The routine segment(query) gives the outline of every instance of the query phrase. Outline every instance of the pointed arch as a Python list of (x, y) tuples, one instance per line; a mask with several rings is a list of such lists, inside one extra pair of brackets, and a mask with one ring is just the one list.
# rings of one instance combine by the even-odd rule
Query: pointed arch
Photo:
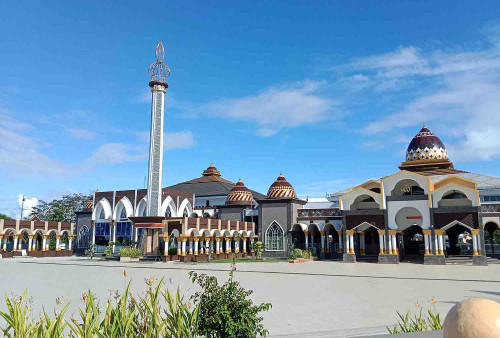
[(193, 210), (192, 206), (190, 202), (186, 197), (181, 203), (178, 209), (177, 210), (177, 214), (179, 217), (181, 214), (183, 218), (186, 210), (187, 210), (187, 214), (188, 216), (192, 214)]
[[(123, 214), (125, 214), (126, 218), (127, 218), (133, 215), (133, 208), (132, 204), (129, 199), (125, 196), (117, 203), (117, 204), (114, 211), (113, 219), (116, 220), (120, 220), (122, 215)], [(123, 213), (123, 212), (125, 209), (125, 213)]]
[(145, 215), (147, 211), (147, 197), (145, 197), (141, 199), (137, 206), (135, 216), (138, 217), (145, 216)]
[(381, 230), (374, 225), (370, 223), (366, 222), (362, 222), (353, 228), (352, 230), (364, 231), (371, 227), (375, 228), (377, 230)]
[(101, 213), (104, 212), (104, 219), (108, 220), (112, 218), (112, 210), (111, 206), (109, 202), (106, 198), (102, 198), (96, 205), (93, 212), (92, 219), (93, 221), (97, 220), (102, 218), (99, 217), (103, 214)]
[[(171, 196), (167, 196), (165, 200), (163, 202), (161, 208), (161, 214), (159, 215), (162, 215), (166, 217), (177, 217), (177, 209), (175, 204)], [(169, 216), (166, 215), (169, 214)]]

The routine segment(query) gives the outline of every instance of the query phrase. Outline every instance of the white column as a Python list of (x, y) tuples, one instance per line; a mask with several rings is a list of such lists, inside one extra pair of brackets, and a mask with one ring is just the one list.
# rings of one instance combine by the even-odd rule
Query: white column
[(392, 244), (391, 235), (389, 235), (388, 246), (387, 254), (391, 254), (393, 253), (393, 249)]
[(42, 251), (47, 251), (47, 238), (44, 236), (43, 238)]
[(220, 252), (220, 239), (217, 238), (216, 241), (216, 254), (219, 254)]
[(198, 255), (199, 251), (198, 253), (198, 242), (199, 242), (196, 238), (194, 241), (194, 254), (197, 255)]
[(354, 235), (349, 235), (350, 247), (350, 253), (353, 254), (354, 254)]
[(167, 256), (168, 255), (169, 245), (169, 237), (165, 236), (164, 239), (164, 256)]
[(32, 249), (30, 250), (35, 251), (36, 251), (37, 239), (36, 241), (37, 237), (32, 238), (34, 239), (32, 242)]
[(439, 235), (435, 234), (435, 241), (434, 239), (435, 245), (436, 255), (440, 254), (439, 253), (439, 249), (438, 251), (439, 248), (438, 241), (438, 236)]
[(438, 247), (439, 251), (438, 251), (440, 255), (443, 255), (444, 254), (443, 249), (443, 235), (439, 235), (437, 236), (438, 238)]
[(308, 249), (309, 248), (308, 241), (308, 234), (307, 232), (303, 233), (305, 234), (305, 249)]
[(72, 242), (73, 236), (68, 236), (68, 250), (72, 250)]
[(246, 250), (246, 246), (247, 238), (244, 238), (243, 243), (243, 252), (246, 253), (247, 251)]
[(56, 236), (56, 251), (59, 251), (60, 249), (60, 236), (58, 236), (60, 235)]
[(397, 246), (396, 235), (392, 235), (392, 240), (393, 254), (398, 254)]
[(3, 238), (3, 250), (6, 251), (7, 249), (7, 243), (8, 237), (4, 237), (6, 238)]
[(380, 249), (379, 254), (385, 254), (385, 246), (384, 235), (380, 234), (379, 235), (379, 243)]
[(428, 255), (430, 251), (429, 248), (429, 240), (428, 235), (424, 235), (424, 239), (425, 251), (425, 255)]
[(186, 254), (186, 241), (184, 238), (181, 243), (182, 243), (181, 246), (182, 247), (181, 251), (181, 255), (185, 256)]
[(239, 242), (240, 242), (238, 238), (236, 238), (235, 240), (234, 238), (235, 244), (235, 253), (239, 253)]
[(32, 236), (29, 236), (28, 245), (28, 251), (31, 251), (32, 249), (32, 243), (33, 241)]
[[(95, 245), (95, 237), (96, 227), (95, 223), (93, 223), (92, 230), (92, 244)], [(44, 246), (45, 248), (45, 245)]]
[(345, 244), (346, 248), (346, 253), (349, 254), (350, 252), (350, 246), (349, 235), (346, 235), (346, 240)]
[(322, 234), (321, 237), (321, 252), (322, 252), (326, 251), (324, 249), (325, 235)]
[(472, 238), (473, 250), (473, 254), (474, 256), (478, 255), (478, 248), (477, 250), (478, 246), (477, 235), (474, 235), (473, 233)]
[(189, 241), (189, 254), (193, 254), (193, 241), (191, 238)]
[(14, 237), (13, 250), (13, 251), (17, 251), (18, 249), (17, 244), (18, 246), (18, 236), (15, 235)]
[(117, 226), (115, 222), (112, 222), (110, 226), (111, 226), (112, 236), (112, 240), (114, 244), (113, 244), (112, 248), (112, 252), (115, 253), (116, 234), (116, 232)]
[(339, 252), (342, 253), (342, 249), (343, 247), (342, 242), (343, 244), (342, 239), (342, 233), (338, 236), (339, 238)]

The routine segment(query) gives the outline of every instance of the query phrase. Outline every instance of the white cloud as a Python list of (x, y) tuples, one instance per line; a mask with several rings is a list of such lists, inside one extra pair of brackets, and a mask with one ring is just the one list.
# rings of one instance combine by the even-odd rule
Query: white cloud
[(93, 131), (83, 128), (66, 128), (66, 130), (72, 138), (79, 139), (90, 140), (94, 139), (96, 135)]
[(140, 160), (147, 158), (147, 153), (143, 146), (138, 146), (129, 144), (121, 143), (106, 143), (99, 146), (85, 162), (90, 165), (101, 164), (118, 164), (130, 162)]
[(322, 96), (319, 92), (323, 89), (324, 83), (315, 81), (307, 81), (290, 85), (269, 88), (258, 94), (236, 99), (224, 99), (210, 103), (202, 107), (202, 110), (207, 112), (212, 115), (253, 122), (258, 125), (257, 134), (264, 137), (273, 135), (280, 130), (284, 128), (292, 128), (302, 125), (316, 123), (331, 118), (334, 112), (335, 104), (334, 100)]
[(195, 144), (195, 140), (193, 134), (189, 131), (185, 132), (184, 130), (180, 132), (166, 132), (164, 135), (164, 150), (182, 149), (192, 148)]
[[(401, 110), (367, 124), (360, 132), (374, 138), (381, 133), (387, 133), (395, 129), (413, 127), (416, 133), (422, 124), (426, 124), (443, 139), (449, 150), (451, 159), (455, 161), (479, 160), (488, 160), (500, 157), (500, 91), (500, 40), (490, 36), (489, 43), (478, 50), (470, 51), (464, 50), (451, 52), (439, 50), (422, 51), (412, 46), (401, 48), (393, 52), (359, 59), (345, 67), (353, 72), (369, 77), (371, 86), (375, 91), (396, 80), (400, 85), (390, 88), (406, 94), (400, 86), (409, 83), (414, 87), (413, 97)], [(376, 142), (368, 140), (364, 143)]]
[(18, 205), (20, 209), (18, 216), (17, 214), (18, 217), (21, 212), (21, 207), (23, 211), (21, 217), (22, 218), (27, 217), (30, 215), (32, 208), (36, 207), (38, 204), (38, 199), (36, 198), (25, 198), (23, 204), (23, 194), (18, 194), (17, 199)]

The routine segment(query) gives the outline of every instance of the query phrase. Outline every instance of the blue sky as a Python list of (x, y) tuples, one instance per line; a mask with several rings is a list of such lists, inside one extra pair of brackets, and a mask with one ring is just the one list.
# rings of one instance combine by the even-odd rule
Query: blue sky
[(496, 1), (379, 1), (287, 1), (158, 1), (151, 3), (126, 1), (44, 2), (0, 2), (0, 75), (0, 213), (15, 214), (18, 210), (18, 195), (47, 200), (72, 192), (142, 188), (147, 170), (148, 133), (150, 120), (150, 101), (147, 67), (154, 59), (154, 49), (159, 40), (165, 44), (165, 60), (172, 69), (166, 98), (164, 186), (199, 176), (212, 161), (227, 179), (235, 181), (241, 177), (247, 186), (264, 193), (281, 171), (295, 187), (299, 195), (316, 197), (394, 172), (403, 159), (406, 146), (424, 123), (444, 141), (456, 168), (499, 177), (500, 151), (500, 4)]

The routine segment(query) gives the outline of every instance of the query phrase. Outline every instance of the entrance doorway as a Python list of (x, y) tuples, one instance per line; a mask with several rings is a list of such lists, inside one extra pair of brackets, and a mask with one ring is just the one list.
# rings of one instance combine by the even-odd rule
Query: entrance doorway
[(409, 262), (416, 262), (423, 263), (424, 253), (425, 255), (425, 250), (424, 235), (421, 227), (417, 225), (413, 225), (403, 231), (403, 247), (401, 251), (402, 253), (402, 260)]

